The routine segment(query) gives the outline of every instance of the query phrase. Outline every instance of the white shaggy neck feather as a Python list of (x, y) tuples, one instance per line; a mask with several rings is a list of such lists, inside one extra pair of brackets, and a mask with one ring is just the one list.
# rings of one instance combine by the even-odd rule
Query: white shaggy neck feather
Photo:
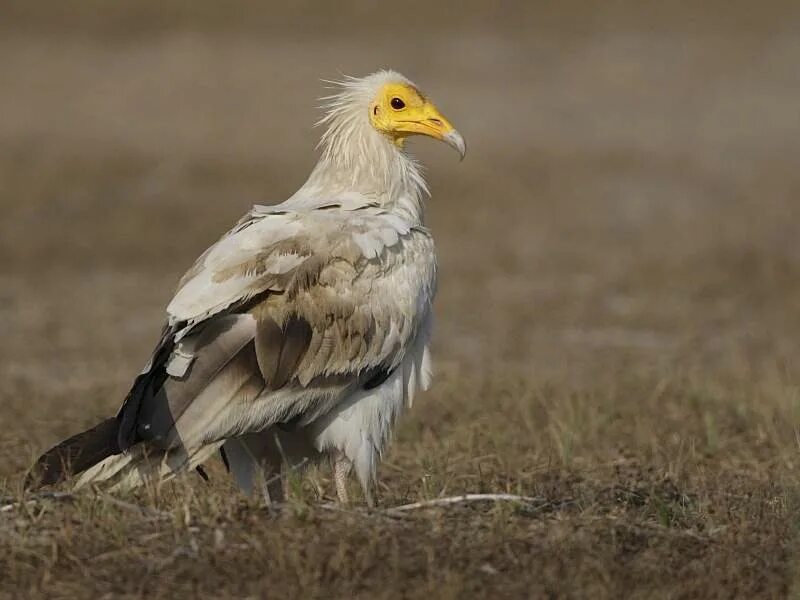
[(381, 71), (364, 78), (349, 78), (336, 84), (341, 88), (337, 94), (325, 98), (327, 113), (318, 124), (328, 126), (319, 143), (322, 153), (320, 159), (306, 182), (293, 198), (299, 201), (306, 198), (322, 198), (348, 192), (358, 192), (373, 199), (385, 208), (415, 224), (422, 224), (424, 217), (423, 199), (428, 195), (428, 189), (416, 161), (389, 138), (375, 129), (369, 119), (369, 106), (381, 87), (388, 82), (410, 82), (400, 74), (389, 71)]

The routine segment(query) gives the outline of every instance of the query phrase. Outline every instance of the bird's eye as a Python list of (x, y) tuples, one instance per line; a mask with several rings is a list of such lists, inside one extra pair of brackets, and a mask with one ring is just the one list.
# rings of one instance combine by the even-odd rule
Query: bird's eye
[(405, 104), (401, 98), (397, 97), (393, 97), (390, 102), (392, 108), (396, 110), (404, 109), (405, 105)]

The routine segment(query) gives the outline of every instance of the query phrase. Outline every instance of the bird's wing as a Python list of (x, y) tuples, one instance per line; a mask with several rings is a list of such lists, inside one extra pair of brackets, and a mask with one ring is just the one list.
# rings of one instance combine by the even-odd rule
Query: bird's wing
[(273, 207), (256, 206), (239, 221), (236, 226), (205, 252), (180, 281), (178, 289), (167, 310), (171, 324), (181, 322), (192, 325), (234, 305), (244, 303), (263, 291), (283, 292), (292, 287), (302, 287), (302, 276), (323, 267), (328, 262), (344, 259), (357, 264), (359, 249), (369, 259), (398, 242), (398, 236), (408, 234), (411, 228), (403, 219), (385, 215), (376, 219), (380, 212), (372, 202), (357, 194), (343, 194), (326, 201), (318, 201), (314, 207), (301, 210), (289, 210), (280, 205)]
[[(387, 298), (389, 276), (410, 257), (433, 252), (428, 232), (380, 210), (367, 201), (345, 205), (336, 201), (300, 211), (256, 207), (201, 257), (180, 282), (179, 288), (168, 308), (169, 322), (151, 363), (135, 383), (120, 413), (119, 447), (123, 450), (140, 439), (163, 437), (182, 415), (196, 413), (201, 404), (230, 402), (241, 388), (251, 399), (264, 390), (278, 390), (290, 384), (304, 388), (325, 377), (377, 378), (399, 365), (418, 324), (415, 314), (417, 298), (409, 298), (405, 305), (396, 298)], [(203, 413), (223, 413), (227, 408), (216, 404)]]

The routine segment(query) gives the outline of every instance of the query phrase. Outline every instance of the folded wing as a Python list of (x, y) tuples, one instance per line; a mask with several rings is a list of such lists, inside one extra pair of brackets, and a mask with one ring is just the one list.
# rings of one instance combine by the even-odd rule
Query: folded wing
[(169, 321), (151, 362), (135, 383), (119, 414), (118, 445), (122, 451), (143, 440), (165, 449), (214, 442), (309, 413), (325, 412), (350, 387), (377, 380), (400, 364), (415, 329), (414, 309), (396, 310), (397, 298), (381, 298), (380, 284), (395, 267), (402, 244), (419, 244), (428, 234), (411, 229), (403, 220), (385, 215), (368, 202), (358, 205), (351, 200), (346, 209), (334, 203), (302, 211), (256, 208), (202, 256), (184, 277), (168, 309)]

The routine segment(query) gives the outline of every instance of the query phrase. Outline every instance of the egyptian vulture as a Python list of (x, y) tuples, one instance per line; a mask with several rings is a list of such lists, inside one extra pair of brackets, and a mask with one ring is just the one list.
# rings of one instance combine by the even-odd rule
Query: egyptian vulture
[[(277, 206), (255, 206), (228, 232), (202, 255), (181, 280), (167, 310), (167, 322), (152, 357), (134, 383), (117, 415), (55, 446), (39, 458), (28, 479), (28, 488), (54, 484), (76, 475), (74, 485), (103, 484), (112, 489), (129, 489), (149, 480), (162, 481), (199, 466), (219, 449), (238, 485), (251, 492), (284, 465), (326, 459), (331, 460), (338, 499), (347, 502), (346, 479), (353, 468), (371, 506), (377, 465), (399, 416), (412, 403), (416, 389), (427, 389), (431, 380), (431, 305), (436, 287), (436, 262), (433, 239), (424, 222), (424, 201), (429, 193), (419, 167), (403, 147), (408, 136), (425, 135), (445, 142), (464, 156), (465, 141), (428, 98), (405, 77), (393, 71), (381, 71), (363, 78), (347, 78), (327, 100), (320, 159), (303, 186), (290, 198)], [(274, 500), (282, 494), (279, 482), (266, 490)]]

